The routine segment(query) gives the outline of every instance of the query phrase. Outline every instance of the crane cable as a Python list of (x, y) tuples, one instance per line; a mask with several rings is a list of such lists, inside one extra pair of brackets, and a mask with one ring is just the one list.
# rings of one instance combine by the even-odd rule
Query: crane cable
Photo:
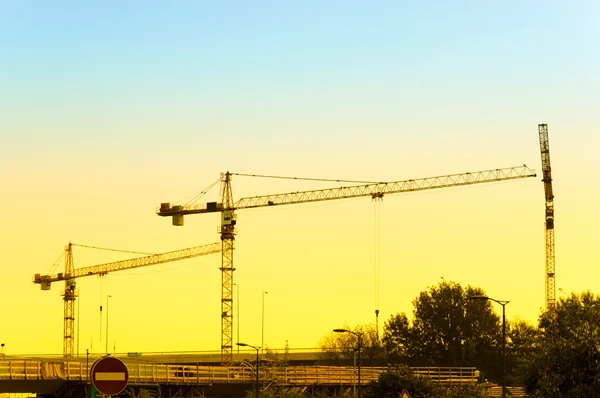
[(86, 245), (76, 244), (72, 244), (72, 246), (95, 249), (109, 251), (127, 253), (133, 254), (148, 255), (152, 255), (157, 253), (138, 252), (136, 251), (122, 250), (118, 249), (106, 248), (99, 247)]
[(278, 179), (284, 179), (301, 180), (310, 181), (333, 182), (340, 182), (357, 183), (361, 184), (363, 183), (367, 184), (371, 184), (382, 183), (382, 182), (365, 181), (357, 180), (332, 179), (319, 178), (301, 177), (278, 176), (266, 175), (251, 174), (237, 173), (230, 173), (233, 175), (251, 177), (269, 178)]
[(197, 194), (188, 201), (187, 202), (186, 204), (188, 205), (192, 204), (196, 202), (209, 191), (222, 180), (218, 179), (215, 181), (206, 188)]
[(100, 336), (99, 341), (102, 342), (102, 327), (103, 321), (102, 312), (103, 308), (102, 306), (103, 302), (104, 286), (104, 274), (99, 274), (100, 280), (100, 304), (99, 308), (100, 322)]
[[(349, 183), (362, 184), (369, 184), (386, 183), (384, 182), (380, 182), (357, 180), (333, 179), (318, 178), (302, 177), (278, 176), (270, 175), (250, 174), (244, 173), (231, 173), (231, 175), (250, 177), (281, 179), (299, 180), (308, 181), (333, 182)], [(188, 200), (182, 200), (178, 202), (184, 202), (188, 206), (196, 202), (209, 191), (221, 181), (221, 179), (218, 179), (215, 181), (206, 188)]]
[(47, 273), (49, 275), (53, 273), (57, 268), (60, 262), (64, 255), (64, 251), (63, 250), (57, 259), (53, 264), (50, 269)]
[(374, 291), (375, 297), (375, 306), (376, 324), (375, 322), (377, 340), (379, 338), (379, 321), (380, 289), (380, 256), (381, 216), (381, 203), (383, 199), (382, 197), (373, 197), (374, 209), (374, 253), (375, 287)]
[[(121, 273), (114, 274), (110, 274), (114, 277), (129, 277), (133, 276), (136, 277), (140, 275), (145, 275), (165, 272), (169, 272), (175, 270), (186, 268), (207, 260), (211, 257), (205, 256), (196, 261), (176, 266), (171, 266), (165, 269), (158, 269), (160, 270), (155, 269), (149, 270), (145, 272), (132, 272), (120, 274)], [(181, 262), (185, 260), (180, 260)]]
[[(86, 248), (96, 249), (108, 251), (128, 253), (133, 254), (148, 255), (152, 255), (157, 253), (151, 253), (134, 251), (115, 249), (98, 247), (94, 246), (78, 244), (73, 244), (72, 242), (71, 246), (74, 246)], [(53, 273), (58, 267), (61, 260), (64, 256), (64, 252), (63, 250), (57, 259), (50, 268), (47, 274), (49, 275)]]

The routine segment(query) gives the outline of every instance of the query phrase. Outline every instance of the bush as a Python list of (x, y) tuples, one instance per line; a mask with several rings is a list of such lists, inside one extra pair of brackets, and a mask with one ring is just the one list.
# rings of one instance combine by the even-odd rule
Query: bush
[(428, 377), (415, 374), (406, 366), (402, 366), (382, 373), (376, 382), (371, 382), (365, 389), (363, 396), (366, 398), (398, 398), (405, 388), (412, 398), (481, 398), (488, 397), (482, 385), (472, 384), (458, 386), (446, 387), (442, 386), (431, 381)]

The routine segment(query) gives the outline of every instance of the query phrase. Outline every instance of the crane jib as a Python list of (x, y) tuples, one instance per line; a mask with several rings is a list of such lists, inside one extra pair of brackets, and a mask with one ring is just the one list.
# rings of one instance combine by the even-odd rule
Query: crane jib
[(85, 276), (96, 275), (104, 275), (110, 272), (125, 270), (163, 263), (217, 253), (221, 252), (221, 242), (217, 242), (212, 244), (200, 246), (169, 252), (157, 254), (125, 260), (86, 267), (74, 269), (69, 273), (59, 273), (55, 275), (45, 275), (35, 274), (33, 283), (45, 285), (52, 282), (65, 281)]
[(190, 214), (197, 214), (237, 210), (241, 209), (303, 203), (361, 197), (381, 197), (385, 194), (390, 194), (483, 183), (533, 177), (537, 176), (535, 171), (525, 165), (515, 167), (433, 177), (392, 182), (385, 182), (333, 188), (249, 197), (241, 198), (230, 208), (226, 208), (223, 203), (211, 202), (204, 204), (180, 205), (173, 205), (163, 202), (157, 212), (158, 216), (171, 216), (178, 219), (175, 225), (183, 225), (182, 216)]

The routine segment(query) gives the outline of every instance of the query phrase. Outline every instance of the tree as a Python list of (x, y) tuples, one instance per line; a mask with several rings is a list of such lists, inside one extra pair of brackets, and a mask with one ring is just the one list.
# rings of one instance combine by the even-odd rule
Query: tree
[(438, 398), (442, 396), (442, 391), (440, 386), (433, 383), (427, 377), (413, 374), (407, 366), (400, 366), (394, 369), (390, 369), (379, 376), (378, 380), (370, 383), (365, 390), (364, 394), (365, 398), (398, 398), (405, 388), (413, 398)]
[(277, 367), (287, 367), (289, 364), (289, 345), (286, 339), (286, 344), (284, 350), (283, 355), (281, 355), (277, 352), (275, 352), (267, 347), (266, 349), (265, 358), (270, 366)]
[(461, 386), (444, 387), (431, 381), (428, 377), (413, 373), (406, 365), (402, 365), (396, 368), (391, 369), (381, 374), (377, 381), (371, 382), (365, 389), (365, 398), (398, 398), (405, 388), (413, 398), (482, 398), (487, 396), (483, 386), (472, 384)]
[(579, 295), (572, 293), (570, 297), (558, 300), (554, 310), (548, 310), (539, 317), (539, 337), (535, 348), (534, 359), (528, 369), (525, 382), (526, 393), (534, 397), (593, 397), (600, 396), (600, 355), (598, 347), (600, 347), (600, 297), (595, 295), (588, 291)]
[(455, 386), (448, 387), (446, 390), (446, 395), (443, 396), (446, 398), (485, 398), (489, 396), (483, 384), (474, 384), (470, 383), (470, 384)]
[[(437, 286), (433, 286), (422, 292), (413, 302), (414, 307), (412, 323), (404, 313), (393, 315), (384, 324), (383, 338), (381, 342), (377, 339), (377, 333), (373, 326), (358, 327), (353, 331), (363, 333), (363, 365), (397, 364), (407, 364), (413, 366), (473, 366), (484, 372), (486, 378), (500, 382), (502, 375), (502, 361), (501, 326), (500, 319), (493, 310), (491, 301), (473, 300), (469, 298), (478, 295), (486, 295), (482, 289), (469, 286), (465, 289), (458, 283), (444, 281)], [(354, 359), (355, 349), (357, 345), (356, 336), (350, 333), (335, 333), (331, 332), (322, 339), (319, 345), (322, 351), (321, 358), (333, 364), (347, 363)]]
[(414, 366), (474, 366), (483, 371), (487, 378), (500, 381), (502, 375), (501, 346), (501, 326), (500, 319), (493, 310), (491, 302), (469, 299), (476, 295), (486, 295), (482, 289), (469, 286), (465, 288), (454, 282), (443, 281), (439, 285), (431, 287), (421, 293), (413, 302), (414, 307), (412, 325), (405, 313), (392, 315), (385, 323), (383, 340), (389, 363), (404, 363)]
[(413, 359), (422, 366), (474, 366), (485, 368), (488, 372), (499, 364), (501, 335), (500, 318), (493, 312), (490, 301), (470, 300), (473, 295), (485, 295), (482, 289), (469, 286), (465, 289), (458, 283), (442, 281), (439, 285), (421, 293), (413, 302), (414, 306), (414, 319), (412, 329), (412, 342), (409, 351)]
[(523, 386), (525, 381), (524, 377), (532, 363), (537, 345), (538, 335), (538, 329), (532, 325), (522, 320), (517, 320), (507, 323), (507, 384), (513, 386)]
[(383, 343), (387, 356), (388, 362), (397, 364), (404, 363), (410, 363), (411, 355), (412, 328), (408, 319), (405, 313), (393, 315), (384, 324)]
[[(337, 333), (332, 331), (323, 337), (319, 343), (320, 353), (320, 359), (332, 364), (353, 363), (358, 347), (358, 337), (352, 333)], [(377, 331), (373, 325), (360, 325), (351, 330), (347, 325), (343, 328), (354, 331), (353, 332), (361, 335), (361, 365), (370, 366), (382, 365), (384, 362), (384, 352), (382, 344), (379, 340)]]

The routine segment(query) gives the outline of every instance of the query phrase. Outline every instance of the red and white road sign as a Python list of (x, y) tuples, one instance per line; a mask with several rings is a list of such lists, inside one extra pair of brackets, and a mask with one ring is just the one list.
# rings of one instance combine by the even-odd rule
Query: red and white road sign
[(120, 360), (114, 357), (105, 357), (93, 363), (90, 373), (90, 378), (94, 387), (103, 395), (116, 395), (123, 391), (127, 385), (128, 379), (128, 371), (126, 365)]

